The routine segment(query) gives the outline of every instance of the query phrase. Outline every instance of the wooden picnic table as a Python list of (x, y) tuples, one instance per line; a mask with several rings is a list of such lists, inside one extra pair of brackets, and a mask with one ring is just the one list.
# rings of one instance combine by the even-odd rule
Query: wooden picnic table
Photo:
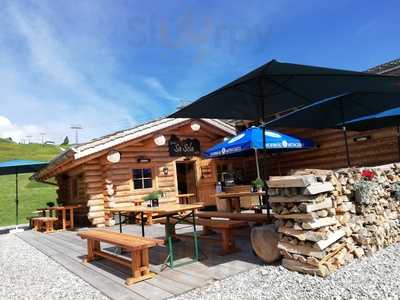
[(194, 193), (188, 193), (186, 194), (178, 194), (177, 197), (179, 201), (179, 204), (190, 204), (190, 198), (196, 197)]
[(258, 196), (260, 201), (260, 206), (262, 203), (262, 197), (266, 196), (266, 191), (258, 192), (242, 191), (244, 192), (226, 192), (216, 193), (215, 196), (219, 199), (226, 199), (229, 212), (239, 212), (241, 211), (240, 206), (240, 198), (243, 197), (254, 196)]
[[(166, 236), (168, 251), (168, 256), (166, 260), (167, 261), (166, 265), (172, 268), (174, 267), (173, 237), (173, 232), (174, 224), (171, 223), (171, 219), (175, 219), (180, 223), (188, 223), (193, 225), (194, 254), (193, 259), (194, 261), (198, 261), (199, 256), (199, 252), (196, 228), (196, 220), (195, 216), (196, 210), (204, 207), (203, 203), (196, 203), (192, 204), (166, 204), (158, 207), (136, 206), (130, 206), (118, 208), (110, 208), (105, 210), (112, 213), (118, 213), (121, 221), (121, 213), (141, 213), (141, 222), (142, 236), (145, 237), (144, 220), (144, 214), (157, 214), (166, 217)], [(120, 221), (120, 233), (122, 233), (122, 226)]]
[[(62, 226), (63, 230), (66, 230), (68, 226), (71, 229), (75, 228), (74, 227), (74, 209), (82, 207), (80, 206), (82, 205), (78, 204), (76, 205), (56, 206), (38, 209), (42, 211), (45, 216), (45, 211), (48, 210), (50, 211), (61, 212), (58, 217), (61, 222), (62, 222)], [(67, 209), (69, 212), (69, 218), (67, 221)]]

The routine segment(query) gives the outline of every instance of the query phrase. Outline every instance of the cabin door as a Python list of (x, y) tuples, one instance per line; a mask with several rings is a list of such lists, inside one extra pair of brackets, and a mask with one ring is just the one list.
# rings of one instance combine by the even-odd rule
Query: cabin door
[(195, 162), (191, 161), (187, 161), (189, 162), (176, 162), (177, 178), (178, 190), (178, 194), (192, 194), (196, 195), (197, 194), (196, 183)]

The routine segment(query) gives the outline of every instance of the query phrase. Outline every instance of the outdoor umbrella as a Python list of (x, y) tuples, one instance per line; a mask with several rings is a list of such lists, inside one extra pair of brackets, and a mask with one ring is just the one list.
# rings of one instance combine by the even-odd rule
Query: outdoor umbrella
[(346, 128), (349, 130), (360, 131), (364, 131), (383, 128), (388, 127), (396, 127), (397, 131), (397, 138), (398, 148), (399, 162), (400, 160), (400, 108), (390, 110), (386, 111), (377, 114), (359, 118), (345, 123)]
[(400, 78), (394, 76), (380, 75), (362, 72), (335, 69), (288, 63), (281, 63), (275, 60), (271, 61), (207, 95), (174, 113), (169, 117), (176, 118), (184, 117), (193, 118), (206, 118), (252, 120), (259, 120), (263, 123), (268, 119), (273, 119), (277, 113), (283, 113), (327, 98), (349, 93), (361, 91), (368, 92), (400, 92)]
[(365, 116), (378, 113), (388, 109), (400, 106), (400, 93), (380, 92), (356, 92), (352, 93), (346, 93), (338, 96), (325, 99), (303, 107), (274, 120), (267, 122), (266, 125), (271, 128), (313, 128), (317, 129), (342, 127), (346, 151), (347, 164), (350, 166), (350, 159), (347, 138), (346, 122)]
[(361, 117), (345, 123), (346, 128), (349, 130), (360, 131), (364, 131), (382, 128), (389, 127), (398, 127), (400, 123), (400, 108), (385, 111), (377, 114)]
[(19, 218), (19, 191), (18, 174), (35, 172), (46, 166), (49, 163), (45, 162), (32, 160), (10, 160), (12, 161), (0, 162), (0, 175), (8, 175), (15, 174), (15, 178), (16, 188), (15, 192), (16, 212), (16, 230), (18, 230)]
[(308, 149), (314, 147), (314, 143), (310, 140), (297, 137), (270, 130), (265, 130), (265, 147), (263, 144), (263, 130), (258, 127), (251, 127), (237, 135), (208, 149), (204, 153), (206, 157), (212, 158), (225, 157), (248, 156), (255, 154), (256, 163), (257, 177), (260, 178), (259, 166), (257, 150), (262, 149), (267, 149), (268, 152), (281, 152), (295, 150)]
[(400, 78), (393, 76), (387, 76), (368, 73), (343, 70), (279, 62), (273, 60), (266, 64), (203, 97), (174, 113), (169, 117), (178, 118), (182, 117), (197, 118), (207, 118), (253, 120), (266, 120), (272, 118), (275, 114), (305, 105), (309, 105), (317, 101), (342, 94), (359, 91), (372, 92), (400, 92)]

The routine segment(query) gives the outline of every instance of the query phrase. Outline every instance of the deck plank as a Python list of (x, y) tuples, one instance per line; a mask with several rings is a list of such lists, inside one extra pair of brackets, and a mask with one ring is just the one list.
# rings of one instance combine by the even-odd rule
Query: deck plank
[(167, 291), (172, 294), (177, 295), (187, 292), (193, 289), (193, 287), (188, 285), (186, 285), (180, 282), (175, 281), (169, 278), (161, 276), (155, 276), (155, 277), (147, 281), (145, 281), (151, 285), (156, 286), (163, 289), (163, 290)]
[(107, 296), (113, 299), (120, 299), (124, 300), (133, 299), (141, 300), (147, 299), (133, 292), (124, 286), (115, 282), (104, 276), (90, 269), (63, 253), (45, 246), (47, 245), (38, 238), (27, 234), (19, 235), (23, 240), (34, 247), (39, 246), (37, 249), (45, 253), (52, 253), (51, 258), (71, 272), (84, 280)]
[[(241, 252), (229, 255), (223, 257), (216, 255), (221, 246), (218, 235), (215, 235), (215, 241), (204, 239), (200, 239), (201, 255), (201, 261), (196, 263), (188, 264), (159, 272), (161, 264), (167, 255), (167, 250), (165, 246), (150, 248), (150, 269), (158, 273), (154, 278), (129, 286), (125, 285), (125, 280), (129, 273), (129, 269), (104, 259), (82, 264), (82, 259), (86, 253), (86, 241), (81, 239), (75, 231), (67, 231), (44, 234), (31, 231), (27, 231), (17, 235), (22, 239), (66, 268), (112, 299), (164, 299), (187, 292), (195, 288), (204, 286), (214, 281), (246, 271), (260, 265), (261, 261), (252, 253), (248, 235), (237, 235), (237, 242), (242, 248)], [(182, 242), (174, 243), (177, 258), (191, 255), (193, 250), (193, 243), (191, 238), (184, 238)], [(157, 225), (146, 226), (146, 236), (158, 238), (163, 238), (165, 226)], [(130, 225), (123, 227), (124, 233), (140, 235), (140, 226)], [(102, 249), (113, 250), (114, 246), (102, 242)], [(181, 228), (178, 232), (190, 232), (191, 227)], [(118, 227), (113, 227), (108, 230), (118, 231)]]

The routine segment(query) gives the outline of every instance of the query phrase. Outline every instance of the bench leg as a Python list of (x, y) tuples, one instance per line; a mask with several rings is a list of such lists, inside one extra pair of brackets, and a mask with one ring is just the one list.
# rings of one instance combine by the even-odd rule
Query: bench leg
[(49, 233), (50, 231), (50, 223), (51, 222), (47, 221), (43, 223), (45, 223), (45, 233)]
[(239, 249), (235, 247), (235, 244), (233, 239), (232, 238), (232, 230), (228, 229), (223, 229), (221, 230), (222, 238), (222, 250), (220, 253), (221, 256), (226, 255), (235, 252), (239, 251)]
[(84, 262), (89, 262), (95, 259), (94, 251), (94, 241), (89, 239), (87, 241), (87, 255), (84, 259)]
[(203, 226), (203, 231), (202, 235), (210, 235), (216, 233), (208, 227), (207, 226)]
[(126, 283), (128, 285), (134, 284), (134, 283), (148, 279), (149, 279), (155, 276), (155, 274), (150, 272), (149, 267), (149, 263), (148, 248), (141, 250), (132, 251), (131, 256), (131, 267), (132, 277), (127, 278)]
[(100, 251), (100, 242), (98, 241), (88, 239), (87, 242), (87, 253), (88, 253), (84, 259), (84, 262), (89, 262), (95, 260), (99, 258), (100, 257), (96, 256), (95, 251)]
[(31, 221), (33, 222), (33, 230), (38, 231), (38, 221), (36, 220)]

